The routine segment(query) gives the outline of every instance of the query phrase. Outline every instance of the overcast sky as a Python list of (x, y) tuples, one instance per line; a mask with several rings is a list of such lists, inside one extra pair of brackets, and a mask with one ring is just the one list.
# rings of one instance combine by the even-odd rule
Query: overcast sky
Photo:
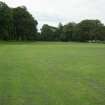
[(9, 6), (13, 7), (22, 6), (20, 5), (25, 5), (34, 17), (38, 20), (39, 24), (38, 28), (39, 27), (40, 27), (45, 23), (50, 25), (57, 26), (59, 22), (62, 22), (64, 24), (68, 22), (69, 22), (73, 21), (78, 22), (84, 19), (97, 19), (101, 20), (105, 25), (105, 0), (0, 0), (6, 2)]

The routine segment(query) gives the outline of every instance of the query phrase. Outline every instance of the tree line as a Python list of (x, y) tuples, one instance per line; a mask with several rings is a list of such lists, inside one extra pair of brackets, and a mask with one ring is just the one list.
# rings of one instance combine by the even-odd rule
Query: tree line
[(102, 24), (100, 20), (88, 20), (88, 19), (80, 21), (79, 23), (71, 22), (64, 25), (63, 26), (60, 22), (58, 27), (54, 27), (47, 24), (44, 24), (41, 29), (41, 32), (38, 32), (37, 27), (38, 23), (36, 19), (31, 15), (25, 6), (21, 6), (16, 8), (10, 8), (6, 3), (2, 2), (0, 2), (0, 40), (10, 40), (23, 41), (27, 40), (34, 41), (79, 41), (83, 42), (92, 41), (105, 41), (105, 27), (103, 23)]
[(42, 38), (39, 40), (54, 41), (78, 41), (82, 42), (93, 41), (104, 41), (105, 39), (105, 28), (104, 24), (103, 24), (98, 20), (85, 20), (81, 21), (81, 22), (77, 24), (73, 22), (71, 22), (65, 25), (59, 24), (59, 27), (56, 28), (48, 25), (43, 25), (43, 26), (41, 30), (41, 34), (39, 35), (40, 37), (38, 38)]

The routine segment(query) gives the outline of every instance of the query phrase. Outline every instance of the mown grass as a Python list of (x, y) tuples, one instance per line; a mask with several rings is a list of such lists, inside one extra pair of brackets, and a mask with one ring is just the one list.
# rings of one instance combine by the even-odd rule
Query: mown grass
[(16, 43), (17, 42), (1, 42), (0, 45), (0, 105), (105, 105), (105, 45), (103, 44), (99, 44), (77, 43), (65, 43), (57, 42), (38, 42), (28, 43), (24, 42), (24, 43), (20, 42)]

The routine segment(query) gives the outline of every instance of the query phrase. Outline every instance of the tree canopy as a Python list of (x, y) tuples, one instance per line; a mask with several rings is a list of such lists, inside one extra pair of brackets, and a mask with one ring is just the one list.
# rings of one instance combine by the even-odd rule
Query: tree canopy
[(35, 38), (36, 33), (37, 35), (37, 28), (36, 28), (38, 23), (37, 22), (27, 10), (26, 7), (22, 6), (23, 7), (12, 8), (8, 7), (5, 3), (1, 2), (0, 3), (0, 39), (3, 40), (34, 40)]
[(79, 41), (83, 42), (92, 41), (97, 41), (97, 40), (101, 41), (105, 41), (105, 27), (103, 23), (102, 24), (100, 20), (90, 20), (86, 19), (81, 21), (82, 22), (77, 23), (73, 22), (70, 22), (64, 25), (61, 24), (63, 23), (59, 23), (58, 27), (51, 26), (47, 24), (44, 24), (41, 29), (41, 32), (38, 32), (37, 29), (38, 22), (37, 21), (30, 13), (25, 6), (21, 6), (14, 8), (10, 8), (6, 3), (2, 2), (0, 2), (0, 40), (14, 40), (19, 41), (17, 40), (25, 41), (23, 40), (43, 41), (67, 41), (65, 42), (72, 41)]

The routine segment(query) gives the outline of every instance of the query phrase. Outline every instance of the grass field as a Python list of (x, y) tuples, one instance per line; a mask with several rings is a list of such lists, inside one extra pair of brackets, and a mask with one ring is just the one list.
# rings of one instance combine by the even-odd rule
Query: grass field
[(26, 43), (1, 42), (0, 45), (0, 105), (105, 105), (105, 44), (100, 44), (76, 43), (44, 42)]

